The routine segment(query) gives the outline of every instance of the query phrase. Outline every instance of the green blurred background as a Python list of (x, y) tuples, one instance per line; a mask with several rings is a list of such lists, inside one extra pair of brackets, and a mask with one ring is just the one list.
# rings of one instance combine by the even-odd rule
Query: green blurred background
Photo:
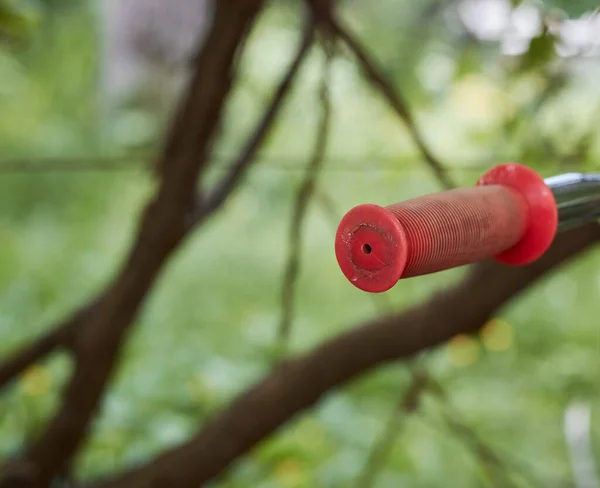
[[(448, 402), (427, 396), (415, 415), (397, 414), (397, 405), (410, 379), (405, 366), (392, 365), (333, 393), (243, 460), (217, 486), (271, 488), (360, 486), (369, 454), (386, 432), (394, 440), (371, 487), (504, 486), (505, 471), (516, 486), (576, 486), (564, 418), (568, 406), (581, 401), (591, 409), (592, 452), (600, 453), (598, 374), (600, 370), (600, 255), (595, 251), (545, 280), (503, 310), (479, 338), (459, 337), (425, 359), (430, 372), (445, 387)], [(128, 106), (108, 115), (99, 93), (101, 30), (98, 3), (63, 0), (0, 0), (0, 355), (5, 356), (100, 290), (115, 273), (134, 235), (138, 216), (154, 186), (147, 169), (162, 132), (159, 114), (145, 106)], [(280, 290), (293, 200), (313, 143), (319, 114), (318, 90), (322, 53), (315, 48), (272, 136), (242, 189), (177, 254), (144, 309), (90, 439), (74, 469), (81, 478), (122, 469), (185, 439), (212, 413), (269, 370), (280, 311)], [(595, 1), (536, 2), (375, 0), (368, 2), (343, 2), (341, 12), (409, 101), (427, 142), (460, 185), (472, 185), (487, 168), (505, 161), (522, 161), (548, 176), (568, 171), (598, 171), (600, 104), (600, 22), (591, 15)], [(333, 202), (335, 217), (314, 200), (306, 222), (292, 342), (294, 352), (304, 351), (389, 307), (399, 310), (426, 299), (431, 293), (460, 279), (464, 269), (403, 281), (385, 295), (373, 297), (353, 288), (340, 273), (332, 250), (336, 221), (349, 207), (366, 202), (387, 204), (439, 189), (402, 123), (361, 77), (350, 57), (335, 59), (331, 83), (333, 123), (319, 190)], [(296, 47), (299, 19), (296, 2), (273, 2), (253, 33), (215, 154), (214, 178), (221, 175), (251, 129)], [(0, 396), (0, 457), (12, 454), (41, 427), (55, 407), (72, 364), (60, 355), (32, 368)], [(498, 455), (501, 469), (482, 453), (481, 442)], [(544, 34), (539, 29), (543, 18), (551, 28)]]

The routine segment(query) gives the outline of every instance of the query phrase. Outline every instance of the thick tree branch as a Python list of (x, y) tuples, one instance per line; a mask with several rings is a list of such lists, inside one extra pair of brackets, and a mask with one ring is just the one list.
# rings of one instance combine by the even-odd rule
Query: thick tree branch
[[(229, 166), (230, 171), (210, 194), (205, 202), (198, 206), (190, 223), (191, 228), (219, 209), (224, 202), (235, 189), (246, 171), (251, 164), (258, 150), (268, 135), (302, 64), (309, 52), (314, 38), (314, 30), (311, 23), (307, 23), (299, 48), (289, 68), (275, 92), (260, 122), (241, 153)], [(41, 337), (34, 342), (25, 346), (10, 357), (0, 363), (0, 389), (31, 365), (65, 344), (73, 337), (73, 333), (86, 321), (78, 312), (63, 322), (54, 326)], [(91, 303), (83, 307), (87, 312), (92, 305)]]
[(472, 332), (482, 327), (499, 308), (549, 271), (600, 241), (600, 225), (592, 224), (563, 234), (540, 260), (527, 266), (516, 268), (503, 266), (494, 262), (485, 262), (475, 266), (464, 280), (453, 288), (439, 294), (424, 304), (397, 315), (388, 315), (359, 326), (325, 344), (308, 354), (284, 363), (268, 376), (235, 399), (230, 406), (213, 417), (198, 434), (183, 444), (161, 455), (149, 463), (111, 480), (95, 485), (102, 488), (129, 488), (134, 486), (183, 488), (200, 486), (223, 472), (229, 465), (302, 411), (312, 406), (324, 395), (359, 375), (386, 363), (409, 358), (420, 352), (431, 349), (458, 334)]
[(452, 188), (456, 186), (448, 174), (444, 166), (433, 153), (425, 141), (415, 121), (406, 101), (379, 67), (357, 38), (353, 35), (337, 20), (332, 17), (330, 21), (330, 28), (337, 37), (342, 40), (355, 57), (367, 77), (388, 103), (407, 127), (417, 147), (438, 181), (447, 189)]
[(330, 132), (331, 116), (331, 103), (329, 90), (331, 55), (328, 52), (324, 65), (321, 85), (319, 91), (319, 97), (321, 108), (321, 117), (320, 122), (317, 126), (317, 131), (313, 151), (297, 193), (292, 214), (288, 244), (288, 253), (281, 290), (281, 315), (277, 333), (277, 341), (278, 351), (283, 355), (286, 351), (290, 336), (294, 310), (295, 289), (300, 268), (302, 243), (302, 229), (308, 207), (317, 186), (318, 177), (322, 168)]
[[(86, 436), (90, 420), (96, 411), (114, 367), (126, 333), (135, 319), (140, 306), (150, 290), (165, 263), (189, 230), (189, 220), (194, 210), (197, 178), (205, 164), (223, 112), (222, 108), (234, 77), (233, 67), (235, 56), (249, 29), (262, 6), (262, 0), (220, 0), (216, 5), (216, 11), (211, 31), (198, 58), (195, 75), (189, 89), (187, 99), (175, 120), (163, 154), (159, 161), (161, 180), (156, 197), (146, 208), (135, 243), (122, 270), (101, 298), (96, 309), (79, 332), (74, 344), (76, 369), (64, 392), (62, 404), (41, 435), (26, 452), (24, 458), (13, 464), (22, 472), (28, 473), (28, 478), (20, 481), (31, 487), (45, 487), (67, 466)], [(16, 472), (7, 466), (3, 486), (11, 486), (11, 474)]]

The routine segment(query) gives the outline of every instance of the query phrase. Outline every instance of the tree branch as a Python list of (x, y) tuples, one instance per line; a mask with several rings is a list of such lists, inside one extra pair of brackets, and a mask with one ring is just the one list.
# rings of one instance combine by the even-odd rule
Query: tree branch
[(442, 406), (442, 419), (451, 430), (456, 433), (481, 461), (491, 477), (497, 480), (497, 486), (516, 486), (516, 480), (525, 481), (531, 486), (567, 486), (570, 484), (565, 480), (548, 479), (542, 480), (532, 472), (530, 467), (523, 463), (519, 462), (512, 456), (513, 452), (504, 452), (496, 447), (492, 448), (479, 435), (462, 417), (450, 397), (441, 384), (429, 376), (429, 390)]
[(0, 363), (0, 390), (9, 384), (10, 381), (14, 379), (26, 369), (52, 352), (57, 348), (68, 343), (73, 336), (73, 332), (89, 317), (90, 308), (86, 307), (79, 312), (73, 315), (61, 323), (53, 327), (42, 335), (16, 352), (9, 358)]
[(442, 405), (443, 411), (442, 419), (448, 428), (460, 437), (473, 453), (480, 461), (483, 469), (488, 476), (489, 482), (494, 486), (499, 486), (503, 487), (516, 486), (512, 477), (510, 476), (513, 466), (509, 466), (493, 449), (480, 439), (476, 432), (464, 422), (460, 420), (458, 412), (452, 404), (449, 397), (440, 383), (429, 377), (429, 391), (439, 400)]
[(456, 186), (448, 174), (444, 166), (433, 153), (426, 143), (409, 109), (408, 104), (401, 94), (387, 78), (383, 72), (357, 38), (350, 33), (339, 21), (332, 16), (329, 21), (331, 25), (330, 28), (337, 37), (342, 40), (355, 57), (365, 74), (372, 84), (386, 100), (407, 127), (417, 147), (438, 181), (448, 190)]
[[(236, 160), (231, 163), (229, 173), (218, 185), (209, 196), (206, 203), (200, 205), (191, 221), (192, 227), (219, 209), (224, 202), (233, 191), (252, 162), (256, 152), (267, 136), (272, 126), (300, 68), (308, 53), (314, 39), (314, 30), (309, 22), (303, 34), (301, 44), (293, 61), (272, 98), (257, 128)], [(55, 326), (32, 344), (27, 344), (23, 349), (16, 352), (7, 360), (0, 362), (0, 390), (4, 387), (7, 383), (30, 366), (66, 343), (73, 336), (73, 332), (85, 322), (84, 317), (75, 314), (64, 322)], [(91, 303), (84, 308), (89, 311)]]
[(375, 484), (378, 476), (384, 466), (388, 456), (404, 424), (403, 414), (407, 416), (413, 413), (417, 410), (423, 395), (427, 390), (429, 385), (429, 380), (427, 374), (422, 374), (418, 371), (414, 371), (410, 385), (402, 394), (389, 419), (385, 426), (380, 438), (376, 442), (370, 452), (365, 463), (364, 469), (358, 477), (355, 486), (358, 488), (372, 488)]
[(449, 415), (445, 415), (445, 421), (448, 425), (458, 436), (462, 437), (466, 444), (470, 447), (474, 454), (480, 461), (483, 468), (488, 475), (489, 479), (493, 486), (502, 487), (515, 487), (517, 486), (511, 477), (506, 465), (500, 457), (467, 426), (457, 421)]
[[(175, 120), (159, 163), (161, 181), (156, 195), (146, 208), (135, 243), (123, 268), (99, 301), (98, 306), (78, 333), (74, 346), (76, 369), (64, 392), (62, 404), (41, 435), (27, 450), (23, 458), (12, 464), (17, 468), (6, 467), (2, 486), (12, 486), (10, 482), (19, 481), (34, 487), (47, 487), (55, 476), (67, 466), (86, 436), (89, 423), (97, 409), (108, 381), (115, 366), (123, 341), (143, 302), (167, 260), (190, 230), (189, 220), (194, 210), (197, 178), (205, 164), (223, 112), (222, 108), (234, 77), (234, 58), (249, 29), (262, 7), (262, 0), (220, 0), (217, 4), (211, 31), (198, 57), (195, 75), (190, 85), (187, 97)], [(10, 477), (17, 472), (28, 473), (26, 480)]]
[(249, 167), (259, 147), (268, 135), (288, 93), (301, 67), (309, 52), (314, 40), (314, 29), (313, 24), (307, 21), (298, 50), (287, 71), (273, 95), (270, 102), (254, 132), (249, 139), (239, 156), (232, 162), (228, 173), (216, 186), (211, 192), (204, 203), (200, 204), (196, 218), (204, 218), (214, 212), (235, 189)]
[(284, 363), (260, 382), (236, 398), (231, 405), (212, 418), (197, 435), (146, 464), (113, 479), (94, 485), (98, 488), (128, 488), (133, 486), (183, 488), (196, 487), (216, 477), (233, 462), (302, 411), (310, 407), (331, 390), (376, 367), (390, 362), (409, 358), (420, 352), (430, 349), (458, 334), (472, 332), (482, 327), (499, 308), (549, 271), (600, 241), (600, 225), (592, 224), (560, 235), (550, 250), (537, 262), (518, 268), (505, 266), (489, 261), (474, 266), (466, 278), (455, 287), (439, 294), (424, 304), (397, 315), (385, 316), (359, 326), (323, 345), (310, 353)]
[(292, 214), (288, 244), (288, 257), (286, 263), (281, 291), (281, 315), (277, 333), (277, 349), (280, 354), (285, 354), (289, 341), (294, 311), (295, 289), (301, 261), (302, 237), (302, 228), (308, 206), (314, 194), (320, 172), (322, 168), (330, 131), (331, 119), (331, 104), (329, 87), (331, 60), (331, 53), (327, 52), (324, 64), (322, 80), (319, 92), (319, 98), (322, 112), (320, 122), (317, 127), (317, 132), (313, 151), (297, 193)]

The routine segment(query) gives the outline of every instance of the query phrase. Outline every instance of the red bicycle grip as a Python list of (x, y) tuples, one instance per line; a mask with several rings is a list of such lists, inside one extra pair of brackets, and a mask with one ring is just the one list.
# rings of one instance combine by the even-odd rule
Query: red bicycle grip
[(506, 264), (524, 264), (539, 258), (550, 245), (556, 232), (558, 216), (553, 194), (539, 175), (527, 167), (511, 163), (494, 167), (479, 179), (477, 187), (452, 190), (423, 196), (385, 207), (369, 204), (360, 205), (350, 210), (343, 218), (338, 228), (335, 247), (337, 260), (345, 276), (356, 286), (364, 291), (381, 292), (390, 289), (399, 279), (427, 274), (472, 263), (492, 256)]

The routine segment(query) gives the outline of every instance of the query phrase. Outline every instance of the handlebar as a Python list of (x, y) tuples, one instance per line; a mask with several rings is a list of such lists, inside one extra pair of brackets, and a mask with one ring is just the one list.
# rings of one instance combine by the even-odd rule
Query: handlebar
[[(515, 163), (507, 163), (492, 168), (479, 179), (475, 187), (450, 190), (423, 196), (384, 207), (366, 203), (353, 208), (341, 220), (336, 234), (335, 251), (339, 266), (348, 280), (360, 289), (369, 292), (383, 292), (394, 286), (399, 279), (423, 275), (472, 263), (490, 257), (509, 265), (522, 265), (534, 261), (543, 255), (554, 239), (559, 223), (559, 208), (551, 186), (531, 168)], [(564, 183), (561, 179), (561, 191), (565, 191)]]

